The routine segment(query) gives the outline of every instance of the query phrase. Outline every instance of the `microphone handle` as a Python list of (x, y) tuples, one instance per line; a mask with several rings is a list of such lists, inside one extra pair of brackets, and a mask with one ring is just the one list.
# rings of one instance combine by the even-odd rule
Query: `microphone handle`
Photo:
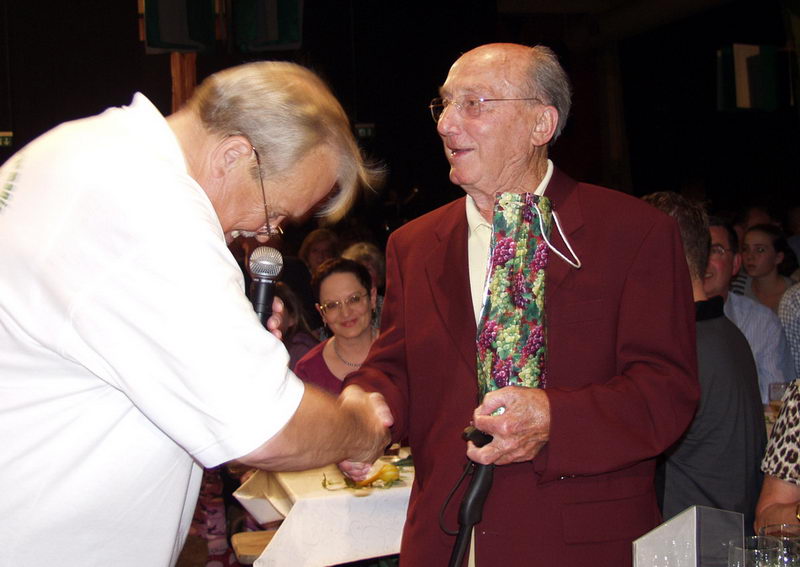
[(274, 295), (274, 291), (275, 285), (274, 280), (263, 278), (252, 278), (250, 286), (250, 297), (255, 311), (259, 317), (262, 324), (266, 327), (267, 321), (272, 314), (272, 306)]

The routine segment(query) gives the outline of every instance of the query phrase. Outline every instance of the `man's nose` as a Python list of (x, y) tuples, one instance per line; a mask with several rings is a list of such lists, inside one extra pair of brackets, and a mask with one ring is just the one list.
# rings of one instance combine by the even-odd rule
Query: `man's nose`
[(441, 114), (437, 123), (437, 132), (442, 136), (446, 136), (452, 133), (458, 126), (458, 122), (460, 114), (456, 105), (452, 103), (444, 107), (442, 114)]

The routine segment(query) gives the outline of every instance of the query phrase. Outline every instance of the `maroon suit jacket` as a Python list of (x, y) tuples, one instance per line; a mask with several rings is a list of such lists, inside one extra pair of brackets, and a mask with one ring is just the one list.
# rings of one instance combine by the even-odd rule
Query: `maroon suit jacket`
[[(583, 267), (575, 270), (551, 252), (546, 281), (547, 346), (547, 390), (551, 406), (551, 438), (534, 461), (497, 467), (481, 523), (476, 526), (476, 557), (479, 566), (630, 566), (633, 540), (655, 527), (660, 521), (653, 484), (654, 458), (679, 437), (692, 419), (699, 394), (696, 372), (694, 308), (689, 277), (675, 221), (639, 200), (609, 189), (578, 183), (556, 169), (546, 192)], [(365, 365), (346, 381), (384, 394), (395, 417), (394, 440), (409, 439), (417, 470), (403, 536), (400, 564), (416, 566), (446, 565), (455, 539), (439, 529), (439, 511), (466, 463), (465, 445), (460, 436), (478, 402), (475, 341), (476, 325), (469, 290), (465, 205), (463, 197), (407, 224), (392, 234), (387, 246), (387, 290), (382, 315), (382, 330)], [(463, 485), (445, 512), (446, 526), (455, 531)], [(552, 241), (563, 252), (567, 248), (554, 228)]]

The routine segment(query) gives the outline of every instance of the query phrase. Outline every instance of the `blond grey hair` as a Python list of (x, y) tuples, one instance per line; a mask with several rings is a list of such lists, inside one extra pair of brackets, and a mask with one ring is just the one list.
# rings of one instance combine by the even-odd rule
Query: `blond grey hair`
[(310, 70), (291, 62), (263, 61), (236, 66), (216, 73), (205, 79), (195, 91), (187, 104), (199, 117), (205, 127), (211, 132), (223, 135), (241, 135), (247, 138), (259, 154), (262, 169), (260, 173), (254, 164), (253, 176), (278, 177), (287, 173), (301, 159), (313, 149), (328, 145), (338, 159), (337, 190), (321, 207), (319, 214), (333, 221), (340, 220), (356, 200), (359, 187), (370, 187), (380, 179), (381, 171), (376, 167), (366, 164), (352, 133), (347, 115), (324, 82)]
[(526, 75), (527, 81), (527, 87), (532, 96), (538, 97), (545, 104), (554, 106), (558, 112), (558, 123), (550, 143), (555, 141), (564, 129), (571, 107), (571, 87), (569, 79), (554, 52), (548, 47), (540, 44), (530, 48), (531, 56)]

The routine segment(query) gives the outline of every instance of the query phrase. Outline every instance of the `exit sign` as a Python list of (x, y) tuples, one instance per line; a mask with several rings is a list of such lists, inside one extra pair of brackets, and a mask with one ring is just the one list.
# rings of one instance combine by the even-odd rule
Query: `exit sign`
[(376, 133), (376, 128), (374, 123), (355, 123), (355, 129), (357, 138), (362, 140), (367, 139), (371, 139), (375, 137)]

